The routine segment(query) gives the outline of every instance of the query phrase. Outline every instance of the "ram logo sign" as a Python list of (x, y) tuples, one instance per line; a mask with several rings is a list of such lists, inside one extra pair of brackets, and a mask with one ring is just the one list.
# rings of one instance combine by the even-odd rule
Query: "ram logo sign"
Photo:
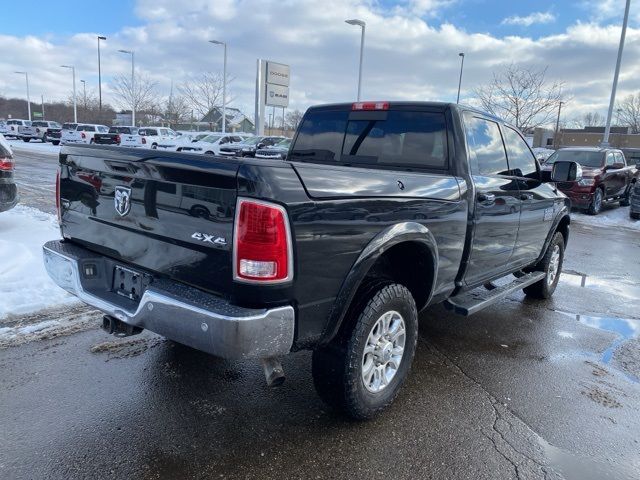
[(122, 186), (116, 186), (115, 191), (114, 199), (115, 209), (118, 214), (123, 217), (127, 215), (130, 211), (131, 207), (131, 188)]

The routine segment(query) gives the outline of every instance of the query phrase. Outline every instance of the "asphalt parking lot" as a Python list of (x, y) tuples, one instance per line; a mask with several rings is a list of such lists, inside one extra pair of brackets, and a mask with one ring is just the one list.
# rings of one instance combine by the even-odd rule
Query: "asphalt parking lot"
[[(255, 362), (227, 362), (181, 346), (149, 333), (117, 341), (97, 328), (101, 316), (84, 308), (46, 312), (14, 321), (26, 323), (74, 315), (82, 317), (76, 328), (18, 345), (0, 344), (0, 478), (396, 478), (501, 479), (505, 478), (630, 479), (640, 478), (640, 263), (638, 231), (574, 224), (562, 278), (555, 296), (549, 301), (529, 301), (520, 293), (470, 318), (457, 317), (436, 305), (421, 314), (419, 345), (410, 378), (393, 407), (371, 422), (350, 422), (329, 410), (313, 392), (310, 353), (300, 352), (283, 359), (287, 381), (277, 389), (266, 388), (261, 367)], [(40, 172), (54, 169), (55, 157), (40, 158), (30, 154), (17, 153), (18, 172), (32, 206), (50, 209), (47, 173), (28, 183), (25, 176), (36, 162), (46, 163)]]

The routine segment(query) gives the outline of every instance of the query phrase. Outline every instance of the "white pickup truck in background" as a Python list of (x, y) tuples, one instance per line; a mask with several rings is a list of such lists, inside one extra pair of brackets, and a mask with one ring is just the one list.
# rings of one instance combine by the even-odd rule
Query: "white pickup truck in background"
[(40, 140), (44, 143), (46, 142), (46, 136), (50, 129), (59, 129), (62, 127), (59, 123), (51, 121), (43, 121), (39, 120), (37, 121), (32, 121), (31, 125), (22, 127), (21, 132), (21, 137), (24, 142), (28, 142), (33, 139)]
[(6, 121), (7, 129), (7, 133), (4, 135), (8, 138), (17, 138), (15, 139), (21, 138), (22, 130), (23, 128), (31, 125), (31, 121), (27, 120), (17, 119), (10, 119)]
[(96, 133), (108, 133), (109, 127), (103, 125), (93, 124), (78, 124), (74, 130), (62, 130), (61, 142), (63, 145), (69, 143), (94, 144), (94, 137)]

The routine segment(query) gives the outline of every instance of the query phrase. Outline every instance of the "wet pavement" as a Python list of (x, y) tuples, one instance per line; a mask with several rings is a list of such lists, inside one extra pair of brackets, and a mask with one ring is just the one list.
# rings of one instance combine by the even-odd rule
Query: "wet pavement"
[[(0, 345), (0, 478), (14, 479), (31, 478), (388, 478), (507, 479), (511, 478), (640, 479), (640, 237), (637, 232), (575, 225), (573, 229), (563, 277), (554, 297), (548, 301), (529, 301), (520, 293), (469, 318), (457, 317), (437, 305), (421, 314), (419, 345), (411, 374), (395, 405), (374, 420), (363, 423), (348, 421), (328, 409), (315, 394), (310, 373), (310, 354), (304, 351), (283, 359), (287, 380), (279, 389), (267, 389), (261, 368), (254, 362), (226, 362), (148, 334), (117, 340), (98, 330), (99, 315), (80, 309), (70, 313), (83, 318), (83, 326), (59, 335), (42, 335), (18, 346)], [(65, 317), (61, 309), (24, 322)]]

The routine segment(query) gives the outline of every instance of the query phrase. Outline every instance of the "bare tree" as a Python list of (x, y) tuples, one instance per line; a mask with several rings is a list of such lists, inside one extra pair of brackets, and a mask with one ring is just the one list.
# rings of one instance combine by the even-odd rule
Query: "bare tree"
[(187, 100), (184, 96), (178, 95), (170, 95), (166, 100), (163, 106), (163, 115), (166, 121), (172, 124), (182, 123), (189, 120), (191, 113), (191, 109)]
[(303, 112), (297, 109), (292, 111), (287, 112), (285, 116), (285, 125), (288, 130), (296, 130), (300, 123), (303, 117)]
[(622, 100), (618, 106), (618, 110), (620, 122), (623, 125), (631, 127), (633, 133), (635, 134), (640, 133), (640, 92), (638, 93), (629, 95)]
[(132, 89), (131, 80), (131, 76), (127, 75), (117, 75), (111, 86), (114, 91), (114, 95), (116, 99), (116, 104), (123, 109), (129, 110), (134, 106), (136, 113), (152, 109), (155, 101), (157, 84), (148, 77), (136, 73), (134, 80), (134, 84)]
[(545, 79), (547, 68), (538, 70), (519, 66), (512, 64), (500, 73), (494, 73), (492, 83), (475, 89), (475, 94), (483, 108), (487, 111), (506, 120), (522, 130), (527, 130), (551, 123), (555, 118), (562, 96), (561, 92), (563, 85), (562, 81), (549, 84)]
[(589, 112), (582, 117), (582, 122), (585, 127), (601, 126), (604, 124), (605, 120), (604, 116), (597, 112)]
[[(223, 75), (210, 72), (205, 72), (197, 77), (192, 77), (178, 87), (178, 90), (185, 99), (188, 105), (201, 119), (207, 115), (213, 108), (222, 106), (223, 81)], [(227, 91), (227, 104), (229, 104), (229, 95)]]

